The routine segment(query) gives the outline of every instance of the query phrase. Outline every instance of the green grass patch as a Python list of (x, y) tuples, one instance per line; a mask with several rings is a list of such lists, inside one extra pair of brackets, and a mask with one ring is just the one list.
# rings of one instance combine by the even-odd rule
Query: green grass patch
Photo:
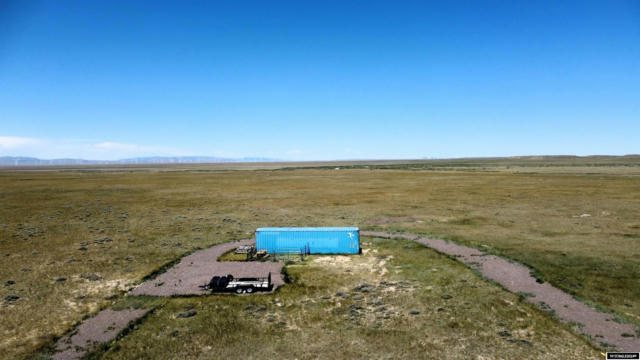
[(217, 260), (223, 262), (228, 261), (247, 261), (247, 254), (236, 254), (235, 251), (237, 249), (232, 249), (222, 254)]

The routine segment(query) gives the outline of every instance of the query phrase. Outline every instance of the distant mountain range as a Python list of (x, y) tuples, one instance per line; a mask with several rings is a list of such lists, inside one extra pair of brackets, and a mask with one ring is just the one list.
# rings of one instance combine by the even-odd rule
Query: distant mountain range
[(41, 159), (30, 157), (16, 157), (4, 156), (0, 158), (0, 166), (45, 166), (68, 165), (83, 165), (126, 164), (182, 164), (205, 163), (253, 162), (269, 162), (282, 161), (277, 159), (256, 157), (228, 158), (197, 156), (161, 157), (144, 157), (123, 159), (111, 161), (103, 160), (96, 160), (74, 159), (65, 158), (61, 159)]

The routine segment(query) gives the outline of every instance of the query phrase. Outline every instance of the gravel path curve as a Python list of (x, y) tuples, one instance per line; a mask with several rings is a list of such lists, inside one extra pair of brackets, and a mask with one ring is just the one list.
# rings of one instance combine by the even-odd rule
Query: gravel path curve
[(570, 295), (547, 283), (538, 283), (526, 266), (508, 261), (502, 258), (488, 254), (477, 249), (442, 240), (427, 238), (412, 234), (395, 234), (373, 231), (360, 231), (361, 236), (368, 236), (386, 238), (399, 238), (411, 240), (418, 242), (441, 253), (452, 256), (469, 267), (478, 271), (486, 278), (498, 283), (513, 293), (525, 293), (532, 296), (526, 296), (526, 301), (535, 305), (544, 311), (553, 312), (562, 322), (580, 324), (578, 328), (583, 334), (587, 335), (597, 347), (604, 343), (614, 346), (618, 351), (640, 351), (640, 339), (637, 334), (637, 327), (632, 324), (614, 322), (615, 315), (599, 311), (575, 299)]

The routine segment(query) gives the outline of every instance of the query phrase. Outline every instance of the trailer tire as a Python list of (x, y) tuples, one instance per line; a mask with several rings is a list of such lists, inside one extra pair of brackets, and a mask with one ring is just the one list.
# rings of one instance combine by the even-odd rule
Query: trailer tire
[(246, 288), (246, 293), (253, 293), (254, 289), (253, 287), (250, 287)]
[(239, 287), (235, 289), (235, 293), (237, 294), (241, 294), (245, 292), (245, 289)]

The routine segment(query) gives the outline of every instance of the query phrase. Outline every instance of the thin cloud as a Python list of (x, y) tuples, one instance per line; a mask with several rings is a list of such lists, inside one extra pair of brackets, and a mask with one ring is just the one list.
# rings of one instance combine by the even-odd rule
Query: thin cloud
[(66, 158), (79, 158), (93, 160), (116, 160), (124, 158), (128, 158), (148, 156), (178, 156), (191, 155), (190, 153), (181, 149), (165, 146), (150, 146), (137, 144), (123, 143), (112, 141), (97, 141), (74, 139), (44, 139), (21, 137), (0, 136), (0, 155), (19, 156), (29, 156), (43, 159)]
[(40, 144), (41, 140), (33, 138), (22, 137), (0, 136), (0, 148), (5, 149), (14, 149), (31, 146)]

